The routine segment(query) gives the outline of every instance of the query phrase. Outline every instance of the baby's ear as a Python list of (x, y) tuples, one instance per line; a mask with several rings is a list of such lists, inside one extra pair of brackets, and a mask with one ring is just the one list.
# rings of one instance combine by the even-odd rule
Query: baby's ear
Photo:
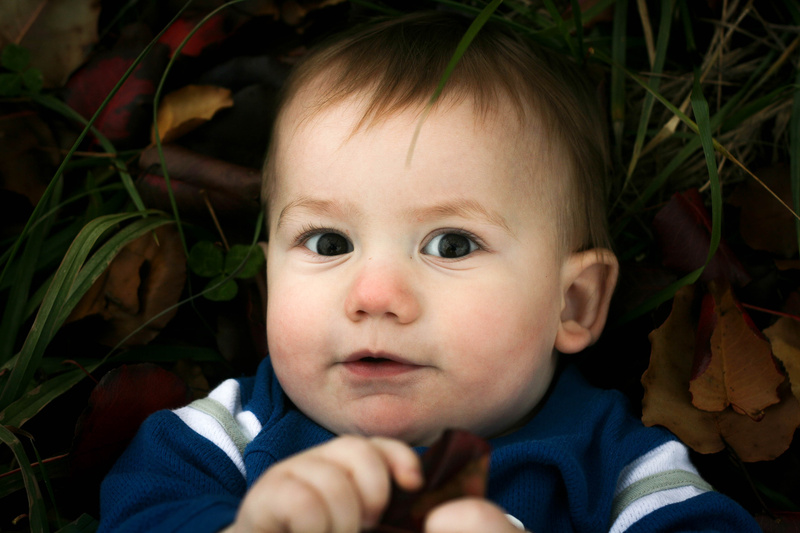
[(574, 253), (569, 257), (562, 270), (563, 290), (563, 303), (559, 330), (556, 336), (555, 347), (560, 353), (575, 353), (583, 350), (598, 339), (604, 327), (612, 294), (617, 281), (619, 270), (618, 261), (612, 252), (606, 249), (593, 249), (582, 252)]
[(257, 244), (259, 245), (262, 251), (265, 258), (266, 260), (268, 253), (268, 242), (264, 241), (259, 241)]

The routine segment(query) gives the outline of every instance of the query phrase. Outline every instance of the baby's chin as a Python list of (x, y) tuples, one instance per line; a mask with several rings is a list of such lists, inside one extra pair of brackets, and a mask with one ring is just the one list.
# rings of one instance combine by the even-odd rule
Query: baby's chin
[(327, 428), (337, 435), (354, 434), (366, 437), (379, 437), (395, 439), (406, 443), (413, 447), (418, 446), (428, 446), (437, 441), (448, 427), (436, 426), (432, 427), (410, 424), (406, 419), (376, 424), (373, 420), (369, 423), (351, 424)]

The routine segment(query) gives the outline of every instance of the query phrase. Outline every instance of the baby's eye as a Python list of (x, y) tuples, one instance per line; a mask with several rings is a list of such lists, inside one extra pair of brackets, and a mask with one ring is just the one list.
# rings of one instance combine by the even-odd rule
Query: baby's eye
[(347, 238), (340, 234), (331, 232), (322, 232), (312, 235), (302, 244), (311, 251), (322, 256), (333, 256), (345, 254), (354, 250), (351, 242)]
[(443, 233), (434, 237), (423, 247), (422, 252), (429, 255), (451, 259), (461, 258), (481, 248), (470, 238), (462, 234), (456, 233)]

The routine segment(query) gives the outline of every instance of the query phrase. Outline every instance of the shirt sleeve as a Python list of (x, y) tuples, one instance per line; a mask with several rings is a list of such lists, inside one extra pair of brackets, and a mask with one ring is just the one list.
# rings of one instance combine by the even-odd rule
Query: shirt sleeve
[(686, 446), (677, 441), (670, 441), (659, 446), (640, 457), (624, 468), (619, 477), (612, 507), (612, 520), (611, 533), (642, 531), (654, 532), (705, 531), (756, 532), (760, 530), (752, 517), (734, 501), (714, 491), (712, 487), (701, 478), (691, 461)]
[(625, 530), (628, 533), (652, 533), (717, 532), (732, 533), (736, 532), (761, 533), (761, 529), (751, 515), (731, 499), (717, 492), (709, 491), (680, 502), (671, 504), (661, 507), (642, 517)]
[(174, 412), (165, 411), (154, 414), (145, 421), (134, 439), (101, 485), (101, 519), (98, 532), (216, 532), (231, 524), (247, 488), (245, 479), (230, 457), (216, 445), (190, 428)]

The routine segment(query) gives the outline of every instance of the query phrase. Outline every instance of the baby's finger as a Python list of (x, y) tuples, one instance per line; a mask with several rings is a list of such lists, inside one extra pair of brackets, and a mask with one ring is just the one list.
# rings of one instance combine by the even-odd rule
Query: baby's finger
[(466, 533), (473, 532), (477, 533), (490, 531), (494, 533), (520, 533), (519, 529), (511, 523), (503, 511), (498, 507), (485, 499), (475, 498), (464, 498), (443, 504), (432, 511), (426, 519), (424, 533)]
[(405, 490), (409, 491), (413, 491), (422, 487), (424, 481), (421, 468), (421, 462), (419, 456), (406, 444), (400, 441), (392, 439), (377, 437), (369, 439), (381, 452), (390, 469), (392, 477), (399, 486)]
[(349, 473), (356, 487), (361, 501), (362, 519), (362, 527), (370, 527), (376, 524), (388, 503), (391, 491), (391, 477), (399, 478), (398, 483), (410, 489), (418, 488), (421, 483), (419, 460), (416, 454), (405, 444), (387, 439), (371, 439), (355, 436), (345, 436), (315, 450), (321, 457), (339, 464)]
[[(290, 531), (321, 531), (340, 533), (350, 533), (361, 530), (361, 499), (349, 473), (337, 463), (310, 453), (300, 460), (287, 462), (276, 467), (271, 474), (280, 490), (276, 491), (283, 503), (272, 506), (279, 518), (285, 517), (291, 521), (291, 527), (284, 529)], [(303, 526), (295, 529), (295, 525), (303, 522)], [(289, 526), (290, 522), (282, 522), (284, 527)]]

